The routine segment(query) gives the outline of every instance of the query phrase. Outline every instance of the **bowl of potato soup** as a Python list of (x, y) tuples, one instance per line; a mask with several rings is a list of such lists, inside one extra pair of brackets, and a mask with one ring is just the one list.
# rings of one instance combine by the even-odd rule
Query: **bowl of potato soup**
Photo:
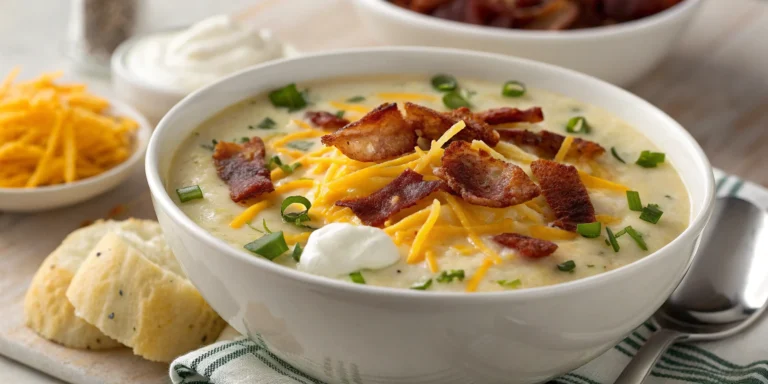
[(581, 365), (612, 347), (660, 306), (684, 275), (714, 202), (711, 166), (695, 140), (671, 118), (640, 98), (595, 78), (550, 65), (491, 54), (431, 48), (380, 48), (333, 52), (277, 62), (248, 69), (185, 97), (160, 123), (150, 142), (146, 169), (157, 215), (168, 241), (194, 285), (229, 324), (312, 377), (328, 382), (397, 383), (530, 383), (544, 381)]

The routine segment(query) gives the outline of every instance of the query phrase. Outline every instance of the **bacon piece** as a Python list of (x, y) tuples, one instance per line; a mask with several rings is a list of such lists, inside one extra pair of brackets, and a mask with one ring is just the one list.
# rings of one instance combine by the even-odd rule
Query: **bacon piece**
[[(542, 158), (553, 159), (559, 150), (566, 136), (543, 130), (537, 133), (526, 130), (511, 130), (498, 130), (500, 136), (503, 141), (511, 142)], [(573, 154), (584, 157), (588, 159), (592, 159), (605, 153), (605, 149), (597, 143), (579, 138), (575, 138), (569, 151), (569, 155)]]
[(531, 170), (538, 180), (545, 198), (555, 215), (557, 219), (553, 224), (557, 227), (570, 231), (575, 231), (578, 223), (591, 223), (596, 221), (595, 212), (587, 191), (579, 176), (578, 172), (575, 167), (548, 160), (536, 160), (531, 165)]
[(502, 107), (500, 108), (495, 108), (476, 113), (476, 117), (481, 120), (490, 125), (496, 125), (510, 123), (520, 123), (524, 122), (529, 123), (537, 123), (543, 121), (544, 117), (542, 109), (539, 107), (534, 107), (523, 110), (516, 108)]
[(229, 185), (231, 199), (236, 203), (275, 190), (270, 177), (270, 172), (265, 163), (265, 147), (261, 138), (253, 137), (243, 145), (231, 142), (217, 142), (213, 156), (214, 162), (218, 176)]
[(311, 121), (314, 125), (319, 127), (325, 130), (336, 130), (345, 126), (349, 124), (349, 120), (339, 117), (333, 114), (326, 111), (307, 111), (304, 116)]
[(515, 250), (523, 256), (529, 258), (540, 258), (545, 257), (555, 252), (558, 247), (555, 243), (546, 240), (538, 239), (514, 233), (503, 233), (498, 235), (493, 236), (493, 240), (504, 246)]
[(404, 209), (412, 206), (422, 199), (445, 186), (442, 181), (423, 181), (422, 175), (407, 168), (403, 173), (381, 189), (366, 197), (348, 199), (337, 201), (334, 205), (345, 207), (349, 207), (362, 222), (367, 225), (380, 227), (391, 216)]
[(432, 140), (437, 140), (452, 126), (462, 119), (466, 123), (466, 127), (455, 136), (454, 135), (453, 140), (461, 140), (466, 141), (481, 140), (490, 146), (494, 146), (498, 143), (499, 135), (489, 126), (479, 119), (465, 107), (459, 108), (450, 112), (439, 112), (429, 108), (416, 104), (407, 101), (404, 106), (407, 121), (412, 125), (419, 136)]
[(417, 144), (417, 137), (413, 127), (406, 122), (395, 103), (385, 103), (370, 112), (357, 121), (321, 138), (322, 143), (328, 146), (334, 146), (347, 156), (355, 160), (367, 162), (375, 162), (395, 158), (412, 151)]
[(448, 185), (466, 201), (473, 204), (500, 208), (521, 204), (534, 198), (540, 194), (540, 189), (526, 174), (520, 167), (494, 158), (484, 151), (474, 151), (468, 142), (457, 141), (450, 144), (445, 150), (442, 160), (442, 165), (436, 172), (437, 176), (446, 181)]

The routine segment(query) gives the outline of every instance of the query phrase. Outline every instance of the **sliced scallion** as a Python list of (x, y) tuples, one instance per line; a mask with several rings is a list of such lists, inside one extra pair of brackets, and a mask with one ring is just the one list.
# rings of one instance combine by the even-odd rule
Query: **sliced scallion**
[(301, 256), (303, 252), (303, 248), (302, 248), (300, 243), (296, 243), (295, 247), (291, 255), (291, 256), (296, 262), (300, 262)]
[[(310, 201), (306, 197), (300, 196), (290, 196), (282, 201), (280, 213), (282, 217), (285, 222), (293, 223), (297, 225), (301, 225), (304, 221), (309, 221), (310, 219), (308, 212), (312, 205)], [(303, 211), (297, 212), (286, 213), (285, 210), (293, 204), (302, 204), (305, 208)]]
[(335, 116), (339, 118), (343, 118), (345, 114), (345, 111), (344, 110), (340, 110), (335, 113)]
[(628, 202), (629, 209), (633, 211), (638, 211), (638, 212), (643, 210), (643, 205), (642, 205), (640, 197), (639, 192), (635, 191), (627, 191), (626, 194)]
[(497, 280), (496, 283), (505, 288), (510, 288), (514, 289), (515, 288), (519, 288), (522, 284), (522, 283), (520, 279), (517, 279), (513, 280)]
[(653, 152), (645, 150), (647, 151), (642, 151), (636, 163), (638, 165), (645, 168), (655, 168), (659, 164), (665, 162), (665, 154), (660, 152)]
[(626, 164), (626, 161), (621, 158), (618, 154), (615, 148), (616, 147), (611, 147), (611, 152), (614, 158), (615, 158), (622, 163)]
[(503, 85), (502, 90), (502, 95), (508, 97), (519, 97), (523, 96), (526, 92), (526, 87), (522, 82), (511, 80), (513, 81), (508, 81)]
[(663, 214), (663, 212), (658, 205), (654, 204), (648, 204), (642, 211), (641, 216), (640, 214), (640, 219), (654, 224), (658, 223), (658, 222)]
[(245, 245), (244, 248), (269, 260), (273, 260), (284, 253), (289, 249), (287, 245), (282, 231), (269, 233), (252, 242)]
[(295, 140), (297, 141), (292, 141), (286, 144), (288, 147), (299, 150), (305, 152), (312, 148), (314, 145), (314, 143), (310, 141)]
[(198, 185), (191, 185), (193, 186), (188, 186), (176, 189), (177, 194), (181, 202), (186, 202), (192, 200), (199, 199), (203, 199), (203, 193)]
[(641, 234), (636, 231), (632, 226), (628, 226), (624, 229), (626, 232), (635, 242), (642, 250), (648, 250), (647, 244), (645, 242)]
[(272, 104), (276, 107), (283, 107), (288, 108), (289, 111), (295, 111), (304, 108), (307, 104), (304, 96), (297, 88), (295, 84), (291, 83), (281, 88), (271, 91), (268, 96)]
[(277, 167), (279, 167), (287, 176), (293, 173), (295, 169), (299, 168), (301, 165), (301, 163), (295, 163), (290, 165), (288, 164), (283, 164), (279, 156), (275, 155), (268, 161), (267, 167), (271, 170)]
[(616, 238), (612, 230), (608, 227), (606, 227), (606, 231), (608, 236), (608, 240), (612, 248), (613, 248), (614, 252), (618, 252), (620, 249), (620, 247)]
[(413, 284), (410, 288), (410, 289), (417, 290), (427, 290), (432, 284), (432, 279), (429, 279), (423, 282)]
[(271, 129), (275, 128), (276, 124), (276, 122), (270, 118), (266, 116), (257, 126), (258, 128), (263, 129)]
[(431, 78), (431, 83), (434, 89), (441, 92), (445, 92), (452, 91), (456, 89), (458, 85), (456, 80), (453, 76), (444, 74), (439, 74)]
[(359, 96), (355, 96), (348, 99), (345, 101), (352, 103), (358, 103), (364, 101), (365, 101), (365, 97), (361, 96), (357, 95)]
[(577, 224), (576, 231), (584, 237), (589, 238), (596, 238), (600, 236), (601, 230), (601, 222), (594, 222), (592, 223), (583, 223)]
[(435, 279), (439, 283), (451, 283), (454, 279), (458, 279), (459, 281), (463, 281), (465, 277), (465, 273), (463, 269), (458, 270), (442, 271), (440, 275)]
[(618, 239), (620, 237), (627, 233), (626, 229), (623, 229), (613, 235), (615, 236), (614, 237)]
[(357, 284), (366, 284), (366, 282), (364, 278), (361, 273), (361, 272), (357, 271), (359, 272), (354, 272), (349, 274), (349, 276), (352, 281)]
[(591, 132), (591, 127), (585, 118), (581, 116), (577, 116), (570, 119), (566, 126), (566, 131), (569, 133), (583, 133), (587, 134)]
[(467, 108), (471, 107), (468, 101), (458, 92), (454, 91), (450, 91), (444, 95), (442, 99), (445, 106), (451, 109), (457, 109), (463, 107), (467, 107)]
[(565, 272), (571, 272), (575, 269), (576, 265), (574, 261), (573, 260), (569, 260), (567, 261), (557, 265), (557, 269), (560, 271)]
[(267, 225), (266, 219), (263, 219), (262, 226), (263, 224), (264, 231), (268, 234), (269, 234), (273, 233)]

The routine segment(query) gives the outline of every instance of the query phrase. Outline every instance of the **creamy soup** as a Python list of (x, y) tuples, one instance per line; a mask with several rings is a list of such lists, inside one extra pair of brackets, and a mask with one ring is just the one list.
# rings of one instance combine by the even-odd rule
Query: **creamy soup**
[[(278, 256), (270, 255), (272, 262), (354, 283), (435, 291), (499, 291), (550, 285), (588, 277), (624, 266), (651, 254), (676, 238), (688, 226), (689, 196), (674, 167), (659, 156), (654, 145), (641, 133), (643, 127), (632, 127), (606, 111), (554, 93), (536, 89), (507, 89), (505, 97), (501, 84), (458, 78), (458, 88), (446, 98), (453, 108), (467, 101), (474, 113), (498, 107), (530, 108), (541, 107), (545, 118), (539, 123), (522, 122), (490, 126), (498, 130), (528, 130), (537, 135), (544, 130), (600, 144), (606, 151), (589, 158), (566, 148), (556, 148), (555, 161), (576, 167), (594, 209), (594, 223), (567, 229), (556, 228), (557, 212), (550, 207), (546, 188), (536, 197), (515, 205), (497, 208), (471, 202), (456, 191), (438, 190), (390, 216), (377, 228), (364, 227), (360, 232), (349, 231), (350, 225), (363, 226), (362, 221), (350, 208), (334, 205), (340, 200), (367, 196), (383, 188), (410, 167), (430, 181), (440, 180), (441, 155), (446, 151), (423, 137), (418, 140), (420, 148), (383, 161), (363, 162), (350, 159), (337, 148), (324, 146), (319, 137), (334, 132), (316, 127), (304, 114), (308, 111), (326, 111), (353, 122), (384, 102), (397, 102), (401, 111), (406, 100), (442, 112), (448, 111), (443, 92), (437, 89), (429, 77), (343, 79), (298, 85), (299, 97), (308, 104), (297, 110), (276, 106), (266, 93), (232, 106), (207, 120), (186, 139), (175, 156), (166, 187), (179, 206), (195, 223), (239, 250), (261, 257), (254, 249), (265, 244), (243, 248), (266, 235), (275, 240), (265, 247), (270, 248), (284, 239), (288, 249)], [(270, 176), (276, 190), (235, 204), (228, 185), (218, 174), (212, 156), (217, 141), (244, 143), (254, 136), (262, 137), (266, 147), (266, 160), (273, 168)], [(520, 167), (536, 184), (540, 183), (530, 169), (540, 150), (503, 137), (497, 145), (488, 145), (479, 140), (471, 143), (472, 150), (483, 151)], [(515, 233), (556, 245), (554, 253), (529, 258), (520, 249), (503, 244), (493, 238), (502, 233)], [(289, 196), (302, 196), (312, 204), (306, 216), (296, 214), (306, 207), (296, 204), (287, 207), (288, 221), (281, 214), (281, 205)], [(176, 189), (199, 186), (203, 198), (188, 197), (182, 203)], [(579, 141), (566, 139), (561, 145), (576, 148)], [(301, 249), (312, 254), (312, 261), (298, 257)], [(438, 79), (438, 85), (452, 89), (450, 81)], [(643, 151), (655, 152), (639, 162)], [(361, 259), (360, 270), (350, 271)], [(275, 155), (283, 165), (276, 164)]]

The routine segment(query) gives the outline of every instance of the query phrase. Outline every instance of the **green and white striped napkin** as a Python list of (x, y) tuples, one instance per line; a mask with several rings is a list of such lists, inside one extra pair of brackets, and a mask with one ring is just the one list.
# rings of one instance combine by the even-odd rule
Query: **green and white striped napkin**
[[(659, 384), (677, 381), (706, 384), (768, 384), (768, 319), (764, 319), (743, 333), (723, 341), (695, 344), (677, 344), (670, 348), (661, 359), (646, 382), (650, 384)], [(180, 357), (171, 364), (170, 375), (174, 384), (240, 384), (249, 383), (272, 384), (325, 384), (298, 370), (272, 353), (261, 340), (253, 341), (243, 338), (232, 341), (222, 341)], [(560, 384), (605, 384), (612, 383), (641, 346), (656, 329), (654, 324), (646, 322), (612, 349), (580, 368), (549, 382)], [(715, 170), (718, 196), (737, 195), (768, 209), (768, 190)]]

